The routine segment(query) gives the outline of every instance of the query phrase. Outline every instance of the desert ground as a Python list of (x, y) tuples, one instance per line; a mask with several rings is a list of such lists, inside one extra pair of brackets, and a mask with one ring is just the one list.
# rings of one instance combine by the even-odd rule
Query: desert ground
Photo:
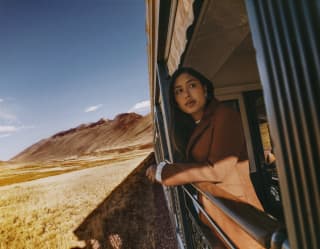
[[(157, 212), (154, 206), (153, 185), (146, 181), (144, 174), (145, 165), (140, 164), (150, 154), (151, 150), (147, 149), (121, 152), (121, 156), (117, 153), (83, 158), (60, 162), (51, 162), (43, 165), (35, 164), (2, 165), (0, 172), (0, 249), (6, 249), (10, 248), (23, 249), (46, 248), (50, 249), (75, 248), (156, 248), (157, 241), (155, 237), (154, 222)], [(138, 235), (133, 236), (126, 232), (131, 229), (128, 225), (134, 220), (136, 227), (131, 231), (141, 232), (142, 237)], [(128, 206), (131, 202), (135, 199), (138, 206), (132, 208)], [(142, 217), (143, 212), (148, 212), (149, 216)], [(144, 222), (143, 229), (139, 228), (139, 223)], [(114, 230), (118, 225), (118, 231), (110, 232), (111, 227)], [(134, 187), (136, 192), (132, 191)]]

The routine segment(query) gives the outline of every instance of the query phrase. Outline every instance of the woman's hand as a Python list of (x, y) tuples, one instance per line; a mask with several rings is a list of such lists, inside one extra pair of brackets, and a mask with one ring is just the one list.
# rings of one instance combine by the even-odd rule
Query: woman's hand
[(157, 165), (153, 164), (154, 165), (149, 166), (147, 170), (146, 171), (146, 175), (151, 182), (155, 182), (156, 181), (155, 177), (156, 173)]

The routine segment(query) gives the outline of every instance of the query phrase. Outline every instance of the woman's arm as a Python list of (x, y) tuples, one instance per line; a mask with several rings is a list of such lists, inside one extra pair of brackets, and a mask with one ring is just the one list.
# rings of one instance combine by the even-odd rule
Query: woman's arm
[(167, 165), (163, 168), (161, 176), (162, 180), (161, 183), (167, 186), (181, 185), (183, 184), (199, 182), (204, 182), (204, 181), (217, 183), (222, 182), (225, 176), (230, 168), (235, 165), (238, 159), (237, 157), (229, 157), (215, 163), (213, 166), (209, 164), (193, 163), (176, 163)]
[[(236, 112), (229, 108), (223, 107), (217, 111), (215, 118), (214, 129), (212, 137), (212, 141), (208, 156), (208, 163), (176, 163), (163, 167), (161, 176), (162, 180), (161, 183), (168, 186), (180, 185), (188, 183), (202, 182), (204, 181), (217, 183), (222, 182), (236, 164), (242, 151), (245, 149), (245, 142), (242, 129), (240, 115)], [(155, 180), (156, 166), (151, 166), (147, 171), (148, 178), (153, 181)]]
[(225, 178), (233, 169), (237, 163), (240, 155), (243, 150), (245, 150), (245, 142), (241, 123), (241, 118), (238, 112), (226, 107), (220, 107), (215, 114), (214, 131), (211, 138), (212, 140), (207, 159), (209, 163), (185, 163), (181, 164), (177, 163), (171, 166), (167, 166), (163, 169), (162, 176), (162, 183), (169, 186), (189, 183), (206, 181), (218, 183), (219, 182), (223, 182)]
[[(168, 186), (172, 186), (185, 184), (189, 183), (204, 182), (204, 181), (217, 183), (222, 182), (224, 178), (232, 166), (233, 167), (237, 162), (238, 157), (229, 157), (217, 162), (213, 165), (201, 163), (178, 163), (168, 164), (162, 169), (161, 176), (161, 184)], [(146, 174), (149, 179), (153, 182), (156, 180), (155, 178), (157, 166), (153, 165), (147, 169)]]

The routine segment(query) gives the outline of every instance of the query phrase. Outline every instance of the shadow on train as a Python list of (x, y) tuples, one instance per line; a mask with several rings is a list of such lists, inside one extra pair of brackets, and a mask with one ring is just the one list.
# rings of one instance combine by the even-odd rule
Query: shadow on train
[[(152, 152), (109, 196), (94, 210), (90, 213), (74, 232), (78, 239), (85, 242), (85, 248), (113, 249), (122, 248), (136, 248), (143, 249), (160, 248), (159, 246), (167, 241), (174, 238), (173, 232), (168, 229), (170, 226), (168, 211), (160, 210), (161, 208), (166, 207), (163, 193), (160, 185), (155, 185), (150, 183), (145, 176), (146, 167), (154, 161), (154, 155)], [(158, 238), (159, 230), (161, 230), (161, 238)], [(175, 247), (160, 247), (170, 249)], [(76, 247), (72, 249), (80, 249), (80, 247)], [(157, 194), (157, 198), (153, 197)]]

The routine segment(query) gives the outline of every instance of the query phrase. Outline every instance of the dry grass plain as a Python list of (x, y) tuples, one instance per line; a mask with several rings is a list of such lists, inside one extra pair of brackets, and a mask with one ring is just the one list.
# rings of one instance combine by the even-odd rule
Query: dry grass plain
[(138, 150), (116, 151), (106, 154), (102, 154), (64, 161), (58, 161), (45, 164), (5, 164), (0, 166), (0, 249), (29, 249), (42, 248), (40, 249), (81, 248), (86, 246), (85, 241), (79, 241), (73, 232), (100, 203), (111, 193), (113, 189), (121, 183), (151, 151), (150, 147)]

